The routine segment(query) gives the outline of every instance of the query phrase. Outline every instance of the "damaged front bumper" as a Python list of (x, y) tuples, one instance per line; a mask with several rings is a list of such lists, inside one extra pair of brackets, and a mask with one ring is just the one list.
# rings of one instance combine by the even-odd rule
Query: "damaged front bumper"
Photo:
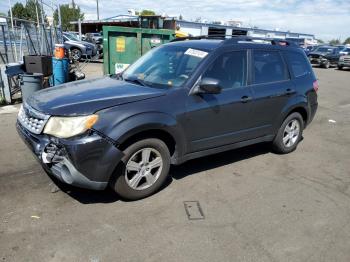
[(78, 187), (96, 190), (102, 190), (106, 187), (115, 168), (123, 156), (123, 153), (119, 150), (109, 141), (93, 131), (85, 135), (69, 139), (60, 139), (46, 135), (37, 135), (30, 132), (17, 121), (16, 127), (20, 136), (35, 155), (45, 170), (50, 174), (54, 176), (63, 182)]
[(329, 61), (328, 59), (324, 58), (309, 58), (310, 63), (315, 66), (322, 66), (326, 65)]

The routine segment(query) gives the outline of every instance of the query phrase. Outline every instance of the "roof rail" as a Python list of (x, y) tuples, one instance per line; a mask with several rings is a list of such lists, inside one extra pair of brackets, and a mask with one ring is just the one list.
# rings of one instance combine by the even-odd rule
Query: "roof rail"
[(189, 36), (176, 38), (170, 41), (171, 42), (183, 41), (188, 40), (197, 40), (206, 39), (210, 39), (217, 40), (215, 39), (223, 40), (228, 37), (233, 37), (230, 35), (202, 35), (198, 36)]
[(225, 45), (238, 43), (243, 42), (259, 43), (258, 41), (264, 42), (268, 42), (272, 45), (289, 46), (295, 47), (299, 47), (297, 44), (292, 41), (284, 40), (285, 39), (264, 38), (259, 37), (243, 36), (238, 36), (226, 35), (222, 34), (224, 35), (208, 35), (192, 36), (176, 38), (171, 41), (172, 42), (191, 40), (211, 39), (216, 40), (214, 39), (224, 40), (223, 44)]
[(295, 42), (286, 40), (285, 39), (265, 38), (260, 37), (242, 36), (233, 36), (232, 38), (226, 39), (224, 43), (225, 45), (234, 43), (247, 42), (256, 43), (267, 42), (271, 44), (271, 45), (290, 46), (295, 47), (299, 47)]

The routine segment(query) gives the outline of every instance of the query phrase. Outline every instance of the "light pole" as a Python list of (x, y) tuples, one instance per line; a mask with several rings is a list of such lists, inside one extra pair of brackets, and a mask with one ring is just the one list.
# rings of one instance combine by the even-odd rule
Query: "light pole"
[(99, 20), (99, 0), (96, 0), (97, 6), (97, 20)]

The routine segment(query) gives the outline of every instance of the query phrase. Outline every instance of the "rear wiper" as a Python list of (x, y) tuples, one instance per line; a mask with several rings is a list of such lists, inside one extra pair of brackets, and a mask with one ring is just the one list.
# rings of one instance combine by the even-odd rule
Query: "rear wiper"
[(123, 80), (125, 81), (134, 83), (138, 84), (142, 86), (146, 86), (145, 82), (142, 80), (136, 77), (130, 77), (128, 78), (124, 78)]

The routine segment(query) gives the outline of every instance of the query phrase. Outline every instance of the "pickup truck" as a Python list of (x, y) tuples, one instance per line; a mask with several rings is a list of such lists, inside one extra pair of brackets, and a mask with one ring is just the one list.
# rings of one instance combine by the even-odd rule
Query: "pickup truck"
[(337, 66), (339, 70), (341, 70), (345, 67), (346, 67), (350, 68), (350, 55), (344, 55), (339, 58), (338, 66)]

